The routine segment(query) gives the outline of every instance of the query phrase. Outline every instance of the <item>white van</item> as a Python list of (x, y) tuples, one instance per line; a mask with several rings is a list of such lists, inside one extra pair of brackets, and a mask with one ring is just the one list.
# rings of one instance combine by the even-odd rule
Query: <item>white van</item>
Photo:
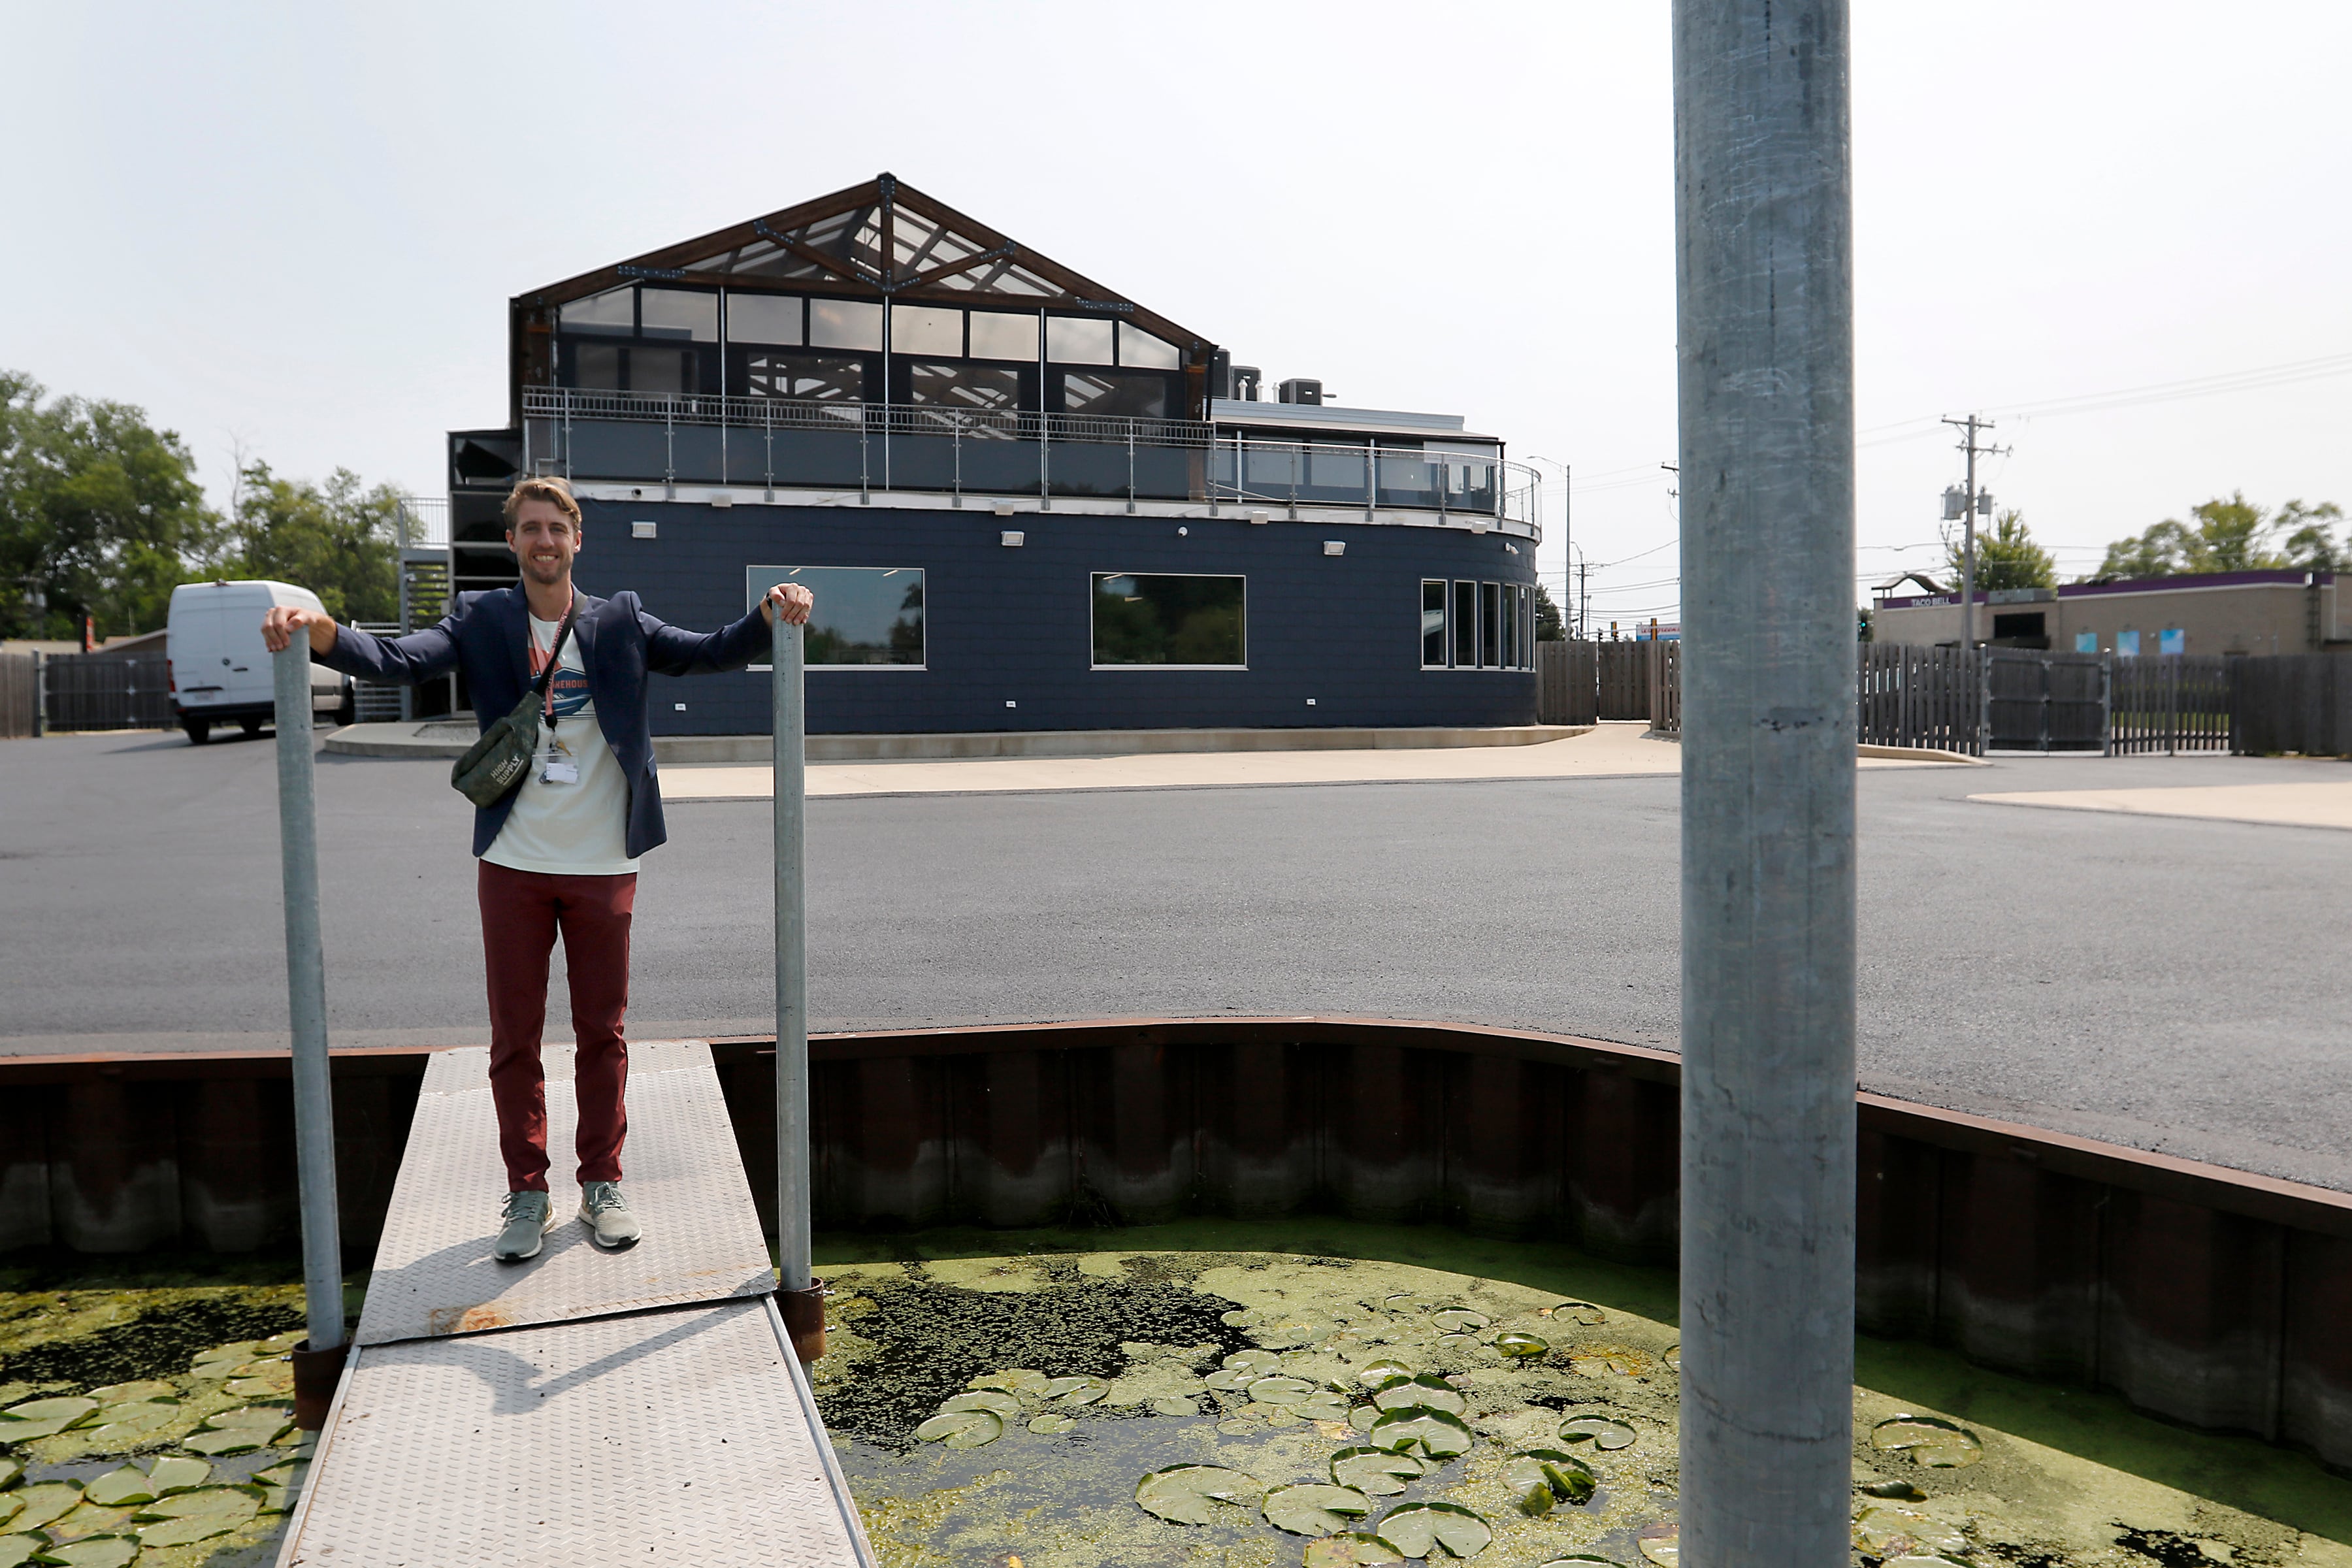
[[(273, 605), (295, 606), (323, 613), (321, 602), (309, 590), (276, 581), (248, 580), (181, 584), (173, 591), (167, 623), (167, 652), (175, 719), (194, 744), (205, 744), (214, 723), (237, 722), (249, 737), (275, 719), (274, 670), (261, 635), (262, 619)], [(338, 722), (349, 722), (353, 696), (350, 679), (314, 662), (311, 668), (313, 713)]]

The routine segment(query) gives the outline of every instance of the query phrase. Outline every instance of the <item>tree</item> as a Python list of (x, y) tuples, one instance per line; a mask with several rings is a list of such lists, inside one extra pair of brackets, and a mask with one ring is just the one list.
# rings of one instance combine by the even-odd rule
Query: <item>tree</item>
[(1558, 641), (1566, 639), (1566, 627), (1562, 613), (1544, 584), (1538, 584), (1536, 589), (1536, 641)]
[[(1975, 585), (1980, 592), (2056, 586), (2056, 563), (2050, 552), (2033, 542), (2021, 510), (2012, 509), (1999, 513), (1991, 530), (1979, 532), (1976, 541), (1977, 554)], [(1956, 585), (1964, 578), (1965, 536), (1947, 536), (1948, 571)]]
[[(2191, 509), (2192, 525), (2170, 518), (2151, 526), (2139, 536), (2112, 542), (2093, 581), (2303, 566), (2327, 571), (2352, 561), (2352, 555), (2335, 537), (2332, 527), (2344, 514), (2332, 501), (2307, 506), (2299, 500), (2289, 500), (2274, 513), (2248, 501), (2239, 490), (2225, 500), (2218, 497)], [(2283, 549), (2273, 546), (2284, 532)]]
[(42, 405), (45, 389), (23, 374), (0, 370), (0, 631), (11, 636), (77, 637), (83, 616), (91, 616), (101, 635), (137, 633), (163, 626), (172, 588), (184, 577), (188, 562), (205, 560), (217, 547), (219, 519), (204, 503), (192, 456), (176, 433), (152, 428), (142, 411), (129, 405), (65, 396)]
[(266, 462), (256, 460), (242, 466), (229, 536), (234, 552), (224, 566), (227, 574), (279, 580), (310, 588), (336, 619), (389, 621), (398, 615), (396, 516), (399, 492), (384, 483), (364, 489), (360, 477), (345, 468), (335, 468), (324, 485), (278, 478)]

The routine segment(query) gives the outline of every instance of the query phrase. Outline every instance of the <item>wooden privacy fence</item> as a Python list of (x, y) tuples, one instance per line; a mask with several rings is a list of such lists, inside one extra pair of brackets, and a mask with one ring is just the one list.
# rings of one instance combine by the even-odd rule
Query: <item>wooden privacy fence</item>
[(1651, 718), (1648, 647), (1653, 645), (1626, 640), (1591, 643), (1596, 654), (1598, 693), (1596, 717), (1601, 720), (1647, 720)]
[(1944, 750), (1981, 755), (1984, 696), (1983, 655), (1957, 648), (1870, 643), (1859, 645), (1857, 679), (1857, 739), (1863, 743)]
[(1538, 644), (1538, 719), (1544, 724), (1590, 724), (1601, 720), (1645, 720), (1663, 731), (1679, 728), (1679, 642), (1646, 641), (1557, 641)]
[(1647, 648), (1648, 699), (1646, 713), (1654, 731), (1671, 733), (1680, 733), (1681, 658), (1682, 645), (1679, 641), (1655, 640), (1635, 646)]
[(38, 694), (38, 673), (37, 656), (30, 654), (0, 654), (0, 739), (28, 738), (37, 734)]
[(1549, 725), (1590, 725), (1597, 719), (1596, 645), (1589, 641), (1540, 641), (1537, 646), (1538, 723)]
[(2215, 655), (2176, 655), (2149, 658), (2116, 659), (2109, 668), (2106, 748), (2110, 755), (2230, 750), (2233, 706), (2231, 665), (2248, 663)]
[(43, 667), (47, 727), (54, 731), (97, 731), (170, 728), (173, 724), (168, 659), (162, 654), (114, 655), (94, 653), (50, 658)]
[(2352, 678), (2345, 672), (2352, 659), (2340, 653), (2241, 658), (2227, 659), (2229, 750), (2241, 754), (2297, 753), (2324, 756), (2352, 755)]

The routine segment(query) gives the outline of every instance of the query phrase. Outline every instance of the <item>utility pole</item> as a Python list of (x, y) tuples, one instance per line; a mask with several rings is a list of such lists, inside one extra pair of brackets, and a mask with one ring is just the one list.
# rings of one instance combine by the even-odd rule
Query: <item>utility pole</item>
[(1675, 0), (1673, 11), (1678, 363), (1684, 627), (1682, 912), (1680, 1562), (1689, 1568), (1842, 1568), (1850, 1562), (1856, 1201), (1853, 255), (1848, 0)]
[[(1976, 576), (1976, 517), (1990, 514), (1990, 497), (1979, 491), (1975, 468), (1978, 457), (2000, 455), (2007, 449), (1978, 445), (1979, 433), (1994, 429), (1994, 423), (1973, 414), (1962, 418), (1944, 417), (1942, 423), (1966, 431), (1961, 447), (1966, 457), (1966, 484), (1958, 500), (1964, 526), (1964, 549), (1961, 606), (1962, 613), (1960, 646), (1964, 652), (1974, 647), (1974, 591)], [(1951, 521), (1951, 507), (1948, 503), (1946, 521)]]
[[(1562, 478), (1562, 541), (1565, 557), (1570, 568), (1569, 575), (1572, 576), (1575, 558), (1572, 539), (1572, 465), (1559, 460), (1530, 454), (1529, 461), (1549, 463), (1559, 468)], [(1573, 593), (1564, 584), (1564, 593), (1570, 603), (1563, 607), (1564, 633), (1569, 640), (1574, 640), (1575, 605)]]

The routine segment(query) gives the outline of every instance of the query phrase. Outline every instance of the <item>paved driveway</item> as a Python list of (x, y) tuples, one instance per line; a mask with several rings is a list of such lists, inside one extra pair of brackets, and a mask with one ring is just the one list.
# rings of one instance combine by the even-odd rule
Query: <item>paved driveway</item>
[[(1498, 1023), (1674, 1047), (1677, 1016), (1676, 780), (1622, 778), (814, 800), (811, 805), (813, 1019), (818, 1028), (1146, 1015), (1339, 1013)], [(2352, 907), (2352, 832), (1970, 804), (1982, 792), (2352, 780), (2343, 763), (2189, 758), (2004, 761), (1993, 768), (1872, 770), (1862, 774), (1862, 1081), (1880, 1091), (2352, 1189), (2352, 1079), (2342, 931)], [(0, 1052), (272, 1045), (284, 1036), (271, 745), (142, 735), (0, 742)], [(320, 773), (331, 1013), (339, 1042), (484, 1039), (467, 816), (440, 763), (322, 758)], [(671, 844), (650, 858), (639, 895), (634, 1018), (639, 1035), (765, 1027), (771, 972), (767, 804), (690, 801), (670, 808)]]

